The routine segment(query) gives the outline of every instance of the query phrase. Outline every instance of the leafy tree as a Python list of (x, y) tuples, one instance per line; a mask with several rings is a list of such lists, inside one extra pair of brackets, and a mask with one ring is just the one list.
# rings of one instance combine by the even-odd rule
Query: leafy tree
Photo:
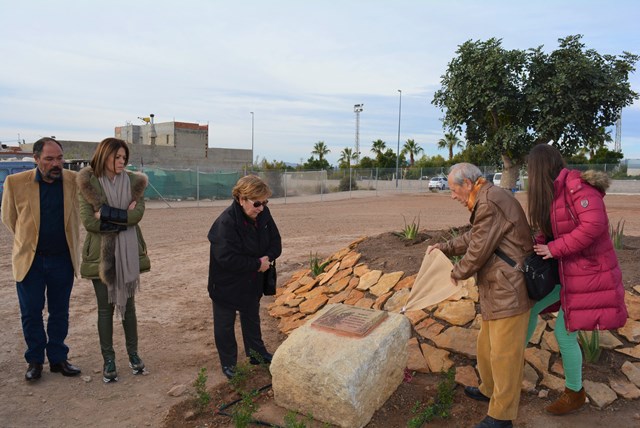
[(379, 139), (372, 142), (372, 147), (371, 151), (376, 155), (376, 157), (382, 156), (386, 148), (386, 144), (383, 140)]
[(591, 164), (618, 164), (624, 156), (622, 153), (612, 150), (610, 150), (606, 147), (600, 147), (596, 152), (590, 159), (589, 162)]
[(340, 158), (338, 160), (340, 169), (341, 168), (348, 168), (351, 166), (353, 159), (354, 161), (357, 157), (356, 153), (354, 153), (353, 149), (347, 147), (342, 150), (340, 154)]
[(415, 166), (421, 168), (442, 167), (446, 165), (445, 159), (440, 155), (435, 155), (431, 157), (424, 155), (415, 162)]
[(445, 148), (448, 149), (449, 155), (448, 159), (451, 160), (453, 159), (453, 148), (463, 147), (462, 141), (458, 137), (456, 132), (449, 132), (445, 134), (444, 138), (440, 139), (437, 144), (438, 148), (441, 149)]
[(414, 139), (408, 139), (403, 146), (401, 154), (409, 154), (409, 162), (411, 167), (414, 166), (415, 158), (416, 155), (424, 151), (422, 147), (415, 143)]
[(319, 160), (321, 163), (324, 159), (324, 156), (331, 152), (330, 151), (330, 150), (323, 141), (320, 141), (315, 144), (313, 149), (311, 153), (314, 155), (318, 155)]
[(566, 157), (588, 144), (602, 146), (606, 140), (606, 128), (614, 124), (623, 107), (630, 105), (639, 95), (630, 89), (628, 78), (640, 56), (625, 52), (621, 55), (601, 55), (594, 50), (585, 48), (580, 34), (559, 39), (559, 49), (547, 54), (540, 47), (526, 51), (503, 49), (500, 39), (492, 38), (486, 41), (468, 41), (459, 46), (456, 57), (450, 62), (441, 82), (442, 88), (436, 91), (432, 103), (444, 111), (443, 126), (452, 132), (464, 131), (467, 145), (484, 145), (491, 158), (500, 157), (504, 170), (502, 186), (513, 187), (520, 168), (524, 163), (526, 155), (533, 145), (553, 143)]
[(375, 161), (369, 157), (365, 156), (360, 159), (360, 162), (359, 167), (363, 169), (371, 169), (376, 167)]
[(302, 168), (305, 170), (326, 170), (331, 169), (331, 166), (326, 159), (316, 159), (312, 156), (303, 164)]

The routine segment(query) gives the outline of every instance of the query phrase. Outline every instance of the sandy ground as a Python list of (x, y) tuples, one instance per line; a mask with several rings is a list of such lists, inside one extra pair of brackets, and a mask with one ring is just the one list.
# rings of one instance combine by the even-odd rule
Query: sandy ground
[[(160, 426), (169, 408), (186, 397), (172, 397), (166, 393), (176, 385), (191, 385), (201, 367), (209, 369), (209, 386), (224, 381), (213, 342), (211, 304), (206, 289), (209, 245), (206, 236), (211, 223), (230, 201), (219, 201), (197, 208), (193, 202), (174, 203), (171, 209), (158, 202), (149, 203), (142, 225), (152, 263), (152, 271), (142, 276), (142, 291), (136, 296), (140, 338), (139, 351), (148, 368), (148, 375), (134, 377), (127, 367), (123, 333), (119, 325), (113, 330), (120, 382), (104, 385), (101, 374), (102, 364), (96, 328), (96, 303), (90, 281), (77, 278), (71, 298), (69, 345), (71, 362), (83, 370), (82, 377), (68, 378), (48, 371), (46, 364), (41, 381), (32, 384), (25, 381), (24, 344), (10, 258), (12, 237), (6, 228), (0, 226), (0, 318), (3, 322), (0, 345), (0, 426), (23, 427), (61, 427), (65, 426), (126, 427)], [(293, 271), (307, 266), (310, 251), (324, 258), (359, 237), (403, 229), (403, 214), (409, 223), (420, 214), (421, 228), (434, 229), (463, 225), (468, 221), (468, 212), (445, 193), (386, 194), (371, 192), (354, 192), (338, 195), (325, 195), (322, 202), (318, 197), (290, 198), (286, 201), (274, 199), (270, 206), (281, 232), (284, 249), (279, 264), (280, 279), (284, 282)], [(640, 236), (640, 195), (613, 195), (605, 197), (611, 221), (626, 220), (625, 235)], [(274, 350), (282, 339), (274, 321), (263, 314), (263, 335), (268, 348)], [(272, 298), (264, 298), (263, 307), (270, 302)], [(519, 200), (524, 200), (524, 194), (518, 194)]]

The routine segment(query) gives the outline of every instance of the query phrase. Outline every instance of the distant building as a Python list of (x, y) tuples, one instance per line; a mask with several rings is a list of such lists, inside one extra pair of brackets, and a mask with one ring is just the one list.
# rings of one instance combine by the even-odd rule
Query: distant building
[[(221, 171), (232, 171), (241, 170), (251, 164), (252, 160), (251, 149), (233, 149), (208, 147), (209, 126), (195, 123), (175, 122), (155, 123), (151, 121), (143, 125), (137, 125), (129, 124), (115, 128), (114, 136), (125, 141), (130, 144), (130, 156), (129, 163), (136, 166), (155, 166), (165, 168), (200, 168), (204, 170)], [(64, 148), (65, 159), (82, 160), (87, 160), (91, 159), (99, 142), (58, 140)], [(33, 144), (21, 144), (20, 149), (25, 150), (31, 150)]]
[(640, 159), (628, 159), (626, 160), (627, 164), (627, 175), (630, 176), (636, 176), (640, 175)]

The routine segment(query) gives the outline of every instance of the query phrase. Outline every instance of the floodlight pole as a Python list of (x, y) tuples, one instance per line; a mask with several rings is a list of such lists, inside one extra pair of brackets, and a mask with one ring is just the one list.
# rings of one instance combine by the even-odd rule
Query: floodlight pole
[(398, 186), (399, 164), (400, 148), (399, 150), (400, 144), (400, 140), (401, 118), (401, 108), (402, 92), (399, 88), (398, 90), (399, 94), (399, 105), (398, 126), (398, 132), (396, 160), (396, 189)]

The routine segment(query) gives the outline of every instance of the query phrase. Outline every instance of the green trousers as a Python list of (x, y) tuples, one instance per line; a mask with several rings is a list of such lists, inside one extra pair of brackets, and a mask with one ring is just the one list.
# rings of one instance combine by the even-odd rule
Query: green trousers
[[(110, 359), (115, 361), (115, 353), (113, 347), (113, 317), (115, 305), (109, 303), (107, 286), (99, 280), (92, 280), (96, 296), (98, 311), (98, 317), (97, 324), (102, 355), (105, 361)], [(131, 355), (137, 353), (138, 342), (137, 321), (134, 297), (130, 297), (127, 301), (124, 317), (122, 323), (124, 330), (127, 354)]]
[[(568, 332), (565, 326), (563, 309), (560, 307), (556, 321), (554, 333), (559, 346), (565, 377), (565, 383), (566, 387), (574, 391), (580, 391), (582, 388), (582, 353), (577, 340), (577, 332)], [(536, 303), (531, 310), (526, 341), (527, 344), (532, 336), (536, 328), (539, 314), (544, 309), (560, 300), (560, 291), (561, 285), (559, 283), (551, 293)]]

